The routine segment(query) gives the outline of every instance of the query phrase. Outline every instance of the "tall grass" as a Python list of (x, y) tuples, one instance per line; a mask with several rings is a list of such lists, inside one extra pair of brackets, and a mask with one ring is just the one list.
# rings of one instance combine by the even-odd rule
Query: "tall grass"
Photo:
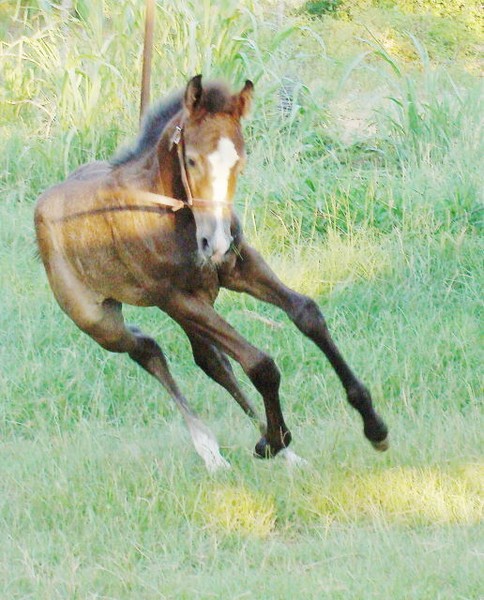
[[(3, 155), (7, 162), (17, 146), (23, 146), (18, 160), (3, 167), (4, 177), (22, 187), (23, 173), (38, 170), (41, 163), (56, 163), (56, 170), (32, 187), (36, 196), (44, 186), (57, 180), (82, 162), (111, 155), (124, 137), (133, 136), (138, 122), (138, 105), (133, 100), (134, 91), (139, 88), (144, 14), (140, 2), (126, 2), (81, 2), (67, 21), (64, 12), (49, 5), (47, 12), (39, 5), (24, 9), (12, 2), (11, 11), (15, 15), (0, 47), (3, 85), (0, 94), (0, 128), (12, 151)], [(154, 70), (153, 75), (153, 97), (161, 96), (180, 86), (193, 74), (201, 72), (207, 77), (228, 77), (236, 86), (249, 76), (256, 81), (270, 72), (270, 65), (294, 29), (292, 24), (277, 30), (275, 22), (263, 21), (262, 11), (255, 2), (240, 3), (227, 0), (216, 6), (206, 2), (175, 2), (157, 3)]]
[[(216, 307), (246, 338), (272, 355), (281, 369), (283, 409), (294, 435), (294, 449), (310, 462), (304, 470), (291, 470), (283, 461), (255, 461), (250, 452), (258, 434), (238, 408), (192, 364), (189, 345), (176, 325), (156, 310), (125, 307), (126, 317), (159, 340), (170, 361), (170, 368), (192, 405), (214, 429), (233, 470), (213, 477), (205, 474), (178, 415), (162, 390), (126, 357), (109, 355), (76, 329), (55, 304), (35, 252), (32, 215), (34, 197), (84, 161), (108, 157), (137, 130), (143, 19), (142, 3), (78, 0), (68, 20), (56, 3), (10, 1), (0, 6), (0, 142), (0, 337), (0, 589), (2, 598), (62, 599), (247, 598), (293, 599), (479, 599), (482, 583), (476, 561), (481, 551), (483, 499), (480, 323), (482, 287), (480, 84), (471, 74), (472, 56), (443, 67), (417, 35), (405, 36), (405, 53), (394, 43), (396, 27), (408, 16), (396, 10), (374, 9), (359, 23), (326, 18), (314, 21), (288, 3), (158, 1), (152, 97), (161, 96), (200, 70), (208, 77), (225, 77), (237, 87), (247, 77), (256, 81), (256, 104), (245, 129), (249, 161), (235, 200), (248, 236), (289, 285), (316, 298), (344, 355), (371, 390), (390, 427), (392, 447), (385, 455), (374, 455), (363, 438), (358, 417), (346, 404), (339, 383), (317, 349), (298, 334), (283, 314), (248, 297), (222, 293)], [(236, 371), (247, 394), (255, 393), (242, 373)]]

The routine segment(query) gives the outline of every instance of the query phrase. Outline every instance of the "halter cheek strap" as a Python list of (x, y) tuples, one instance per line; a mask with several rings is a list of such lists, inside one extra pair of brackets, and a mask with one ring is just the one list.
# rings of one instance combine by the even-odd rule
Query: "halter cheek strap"
[(175, 127), (171, 140), (170, 149), (176, 144), (177, 150), (177, 154), (179, 162), (181, 177), (187, 198), (187, 204), (192, 207), (193, 203), (193, 197), (191, 191), (186, 168), (185, 157), (185, 147), (183, 133), (183, 121), (180, 121)]
[[(203, 208), (213, 206), (212, 200), (194, 199), (191, 190), (186, 167), (185, 155), (184, 128), (184, 120), (183, 116), (175, 126), (174, 131), (170, 140), (170, 152), (175, 144), (177, 148), (177, 153), (179, 164), (182, 183), (186, 194), (187, 199), (186, 203), (182, 203), (186, 206)], [(223, 202), (218, 202), (231, 210), (232, 203), (225, 201)], [(178, 208), (174, 209), (172, 210), (178, 210)]]

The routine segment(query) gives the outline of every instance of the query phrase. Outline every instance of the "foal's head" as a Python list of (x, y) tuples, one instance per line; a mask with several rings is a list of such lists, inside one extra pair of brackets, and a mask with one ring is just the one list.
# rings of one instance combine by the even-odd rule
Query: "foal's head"
[(197, 224), (197, 235), (199, 248), (205, 258), (209, 258), (214, 262), (220, 262), (228, 250), (232, 241), (230, 232), (231, 206), (235, 190), (236, 180), (245, 162), (245, 152), (240, 120), (249, 111), (253, 88), (252, 82), (248, 81), (239, 93), (231, 94), (223, 84), (215, 83), (202, 87), (201, 76), (195, 76), (187, 85), (184, 96), (181, 122), (183, 151), (179, 155), (186, 174), (185, 186), (194, 200), (193, 209)]

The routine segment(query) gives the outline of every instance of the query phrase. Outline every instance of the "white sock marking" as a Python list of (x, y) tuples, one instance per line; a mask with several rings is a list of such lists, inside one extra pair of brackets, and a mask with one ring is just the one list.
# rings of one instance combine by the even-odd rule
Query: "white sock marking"
[(221, 455), (217, 441), (215, 437), (208, 427), (195, 417), (191, 415), (185, 415), (185, 419), (190, 432), (195, 449), (201, 458), (204, 460), (207, 470), (212, 473), (222, 468), (229, 469), (230, 465)]
[(284, 448), (277, 454), (276, 458), (280, 458), (286, 461), (289, 466), (294, 466), (303, 467), (309, 465), (308, 461), (299, 456), (289, 448)]

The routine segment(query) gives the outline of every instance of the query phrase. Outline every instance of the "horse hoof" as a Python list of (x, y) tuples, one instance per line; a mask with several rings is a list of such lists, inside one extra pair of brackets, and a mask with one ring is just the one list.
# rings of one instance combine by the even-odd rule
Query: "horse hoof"
[(388, 435), (387, 437), (380, 441), (376, 442), (370, 442), (376, 451), (383, 452), (389, 449), (389, 442)]
[(389, 446), (388, 437), (388, 429), (384, 421), (377, 415), (376, 417), (366, 422), (364, 426), (364, 435), (370, 442), (375, 449), (379, 451), (383, 451), (387, 450)]
[(263, 436), (256, 445), (254, 455), (255, 457), (263, 459), (272, 458), (275, 454), (272, 449), (266, 438)]
[(272, 458), (276, 456), (280, 451), (286, 448), (291, 442), (292, 437), (289, 430), (285, 429), (286, 430), (280, 432), (280, 440), (276, 440), (276, 442), (271, 444), (267, 439), (265, 435), (263, 435), (255, 447), (255, 456), (259, 458)]

